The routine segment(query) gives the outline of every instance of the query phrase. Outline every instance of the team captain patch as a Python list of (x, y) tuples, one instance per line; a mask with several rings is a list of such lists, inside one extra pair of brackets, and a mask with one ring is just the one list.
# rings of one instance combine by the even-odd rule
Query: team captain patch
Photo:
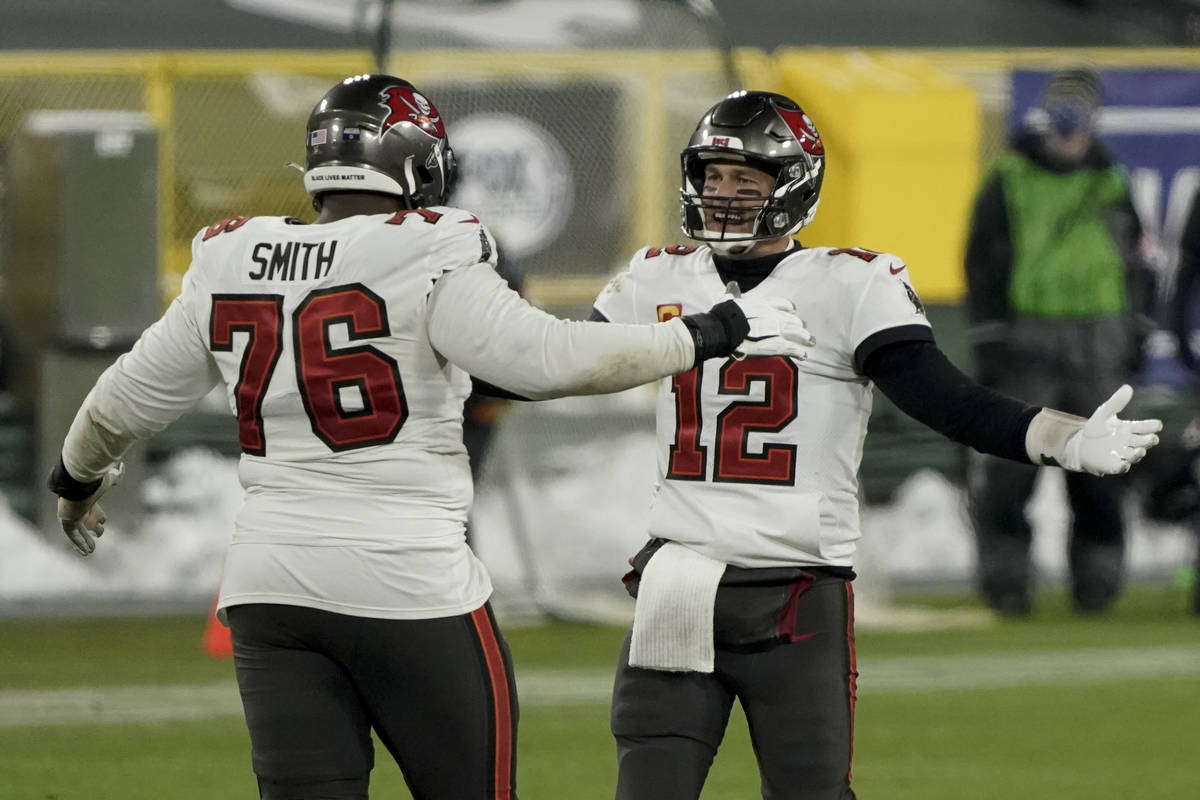
[(659, 322), (665, 322), (676, 317), (682, 316), (682, 303), (671, 303), (669, 304), (661, 304), (657, 305), (657, 317)]

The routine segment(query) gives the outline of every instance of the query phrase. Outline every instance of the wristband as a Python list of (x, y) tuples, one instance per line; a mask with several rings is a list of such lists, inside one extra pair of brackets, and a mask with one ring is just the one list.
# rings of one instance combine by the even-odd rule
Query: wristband
[(699, 365), (706, 359), (731, 355), (747, 336), (750, 330), (749, 322), (740, 306), (733, 300), (727, 300), (712, 307), (708, 312), (686, 315), (680, 318), (693, 336), (695, 347), (695, 365)]
[(79, 501), (85, 499), (96, 491), (100, 486), (103, 479), (98, 479), (85, 483), (78, 481), (69, 474), (61, 457), (48, 479), (47, 485), (51, 492), (69, 501)]

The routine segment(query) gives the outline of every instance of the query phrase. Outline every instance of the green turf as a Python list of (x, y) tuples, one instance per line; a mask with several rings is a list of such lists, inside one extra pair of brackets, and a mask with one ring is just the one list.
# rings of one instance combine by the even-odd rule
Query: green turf
[(856, 786), (864, 798), (884, 797), (896, 800), (967, 797), (977, 800), (1009, 800), (1013, 798), (1178, 798), (1196, 796), (1197, 774), (1188, 754), (1200, 740), (1200, 718), (1196, 713), (1200, 696), (1200, 679), (1194, 678), (1071, 687), (1048, 687), (947, 693), (943, 695), (915, 694), (865, 696), (860, 704)]
[[(1057, 800), (1133, 800), (1197, 795), (1196, 747), (1200, 742), (1200, 677), (1195, 675), (1084, 684), (933, 692), (872, 692), (871, 660), (915, 655), (1024, 652), (1200, 644), (1200, 619), (1185, 613), (1185, 597), (1164, 589), (1129, 591), (1111, 616), (1100, 619), (1075, 618), (1060, 595), (1042, 596), (1035, 617), (976, 629), (902, 634), (863, 629), (858, 636), (862, 690), (857, 711), (855, 786), (863, 800), (981, 800), (1042, 797)], [(7, 800), (190, 800), (256, 797), (245, 728), (238, 717), (169, 723), (0, 728), (0, 798)], [(156, 683), (207, 683), (231, 679), (231, 664), (206, 658), (200, 648), (203, 619), (154, 619), (0, 622), (0, 689)], [(532, 705), (523, 709), (519, 746), (519, 786), (524, 800), (611, 798), (615, 756), (604, 702), (562, 706)], [(518, 669), (610, 669), (623, 630), (601, 626), (552, 624), (507, 630)], [(756, 797), (758, 782), (743, 719), (736, 713), (703, 795), (704, 800)], [(391, 759), (380, 749), (371, 793), (375, 800), (409, 797)], [(934, 607), (975, 606), (968, 598), (944, 597), (926, 601)]]
[(31, 688), (86, 685), (152, 684), (183, 684), (213, 682), (233, 677), (231, 662), (207, 658), (202, 648), (204, 617), (145, 617), (116, 619), (40, 620), (0, 621), (0, 640), (3, 644), (3, 656), (0, 660), (0, 688)]

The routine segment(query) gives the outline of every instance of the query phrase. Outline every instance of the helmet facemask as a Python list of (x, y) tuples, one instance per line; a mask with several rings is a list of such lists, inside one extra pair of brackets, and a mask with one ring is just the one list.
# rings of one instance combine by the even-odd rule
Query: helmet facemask
[[(812, 221), (817, 207), (824, 166), (824, 148), (809, 117), (789, 98), (764, 92), (737, 92), (712, 108), (701, 121), (681, 157), (683, 184), (680, 191), (682, 230), (687, 237), (704, 242), (719, 253), (736, 256), (749, 252), (758, 242), (793, 235)], [(726, 197), (704, 194), (706, 166), (714, 161), (743, 163), (772, 177), (773, 187), (760, 198), (745, 196)], [(748, 215), (754, 216), (748, 230), (745, 226)]]
[[(815, 215), (821, 164), (807, 155), (779, 164), (711, 150), (694, 150), (683, 154), (684, 185), (680, 191), (683, 230), (690, 238), (704, 242), (721, 254), (736, 255), (749, 251), (757, 242), (794, 234), (809, 223)], [(705, 166), (715, 160), (734, 162), (745, 161), (747, 165), (773, 176), (773, 189), (763, 197), (706, 195), (703, 190)], [(749, 230), (741, 230), (748, 220), (751, 224)], [(797, 204), (803, 206), (803, 213), (798, 213)]]

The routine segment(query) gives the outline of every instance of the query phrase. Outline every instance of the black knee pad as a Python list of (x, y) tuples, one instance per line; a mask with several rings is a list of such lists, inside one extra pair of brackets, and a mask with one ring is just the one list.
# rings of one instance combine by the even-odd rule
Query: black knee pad
[(356, 778), (299, 782), (285, 782), (259, 778), (258, 781), (261, 800), (368, 800), (369, 775)]

